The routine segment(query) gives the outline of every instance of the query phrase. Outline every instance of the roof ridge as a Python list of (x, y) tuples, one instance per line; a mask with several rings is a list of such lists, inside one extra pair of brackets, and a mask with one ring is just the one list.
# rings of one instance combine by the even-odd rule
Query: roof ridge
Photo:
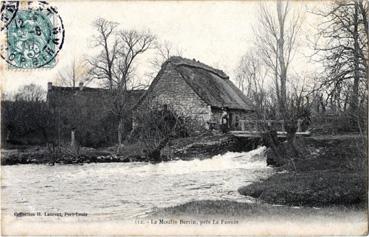
[[(78, 86), (73, 86), (75, 87), (71, 86), (60, 86), (52, 85), (51, 88), (56, 88), (71, 89), (80, 89), (80, 87)], [(109, 89), (98, 87), (91, 87), (83, 86), (83, 88), (94, 89), (108, 90)]]
[[(54, 86), (54, 85), (50, 88), (54, 89), (58, 89), (73, 90), (80, 90), (80, 87), (76, 86), (78, 87), (66, 86)], [(83, 90), (82, 91), (87, 89), (88, 90), (92, 89), (93, 90), (109, 91), (111, 89), (106, 88), (96, 87), (91, 87), (83, 86)], [(132, 90), (127, 90), (127, 92), (140, 92), (148, 90), (146, 89), (130, 89)]]
[(185, 58), (178, 56), (172, 56), (167, 60), (176, 66), (185, 66), (202, 69), (215, 74), (220, 77), (224, 79), (229, 79), (229, 76), (225, 74), (222, 70), (214, 68), (208, 65), (194, 59), (193, 60)]

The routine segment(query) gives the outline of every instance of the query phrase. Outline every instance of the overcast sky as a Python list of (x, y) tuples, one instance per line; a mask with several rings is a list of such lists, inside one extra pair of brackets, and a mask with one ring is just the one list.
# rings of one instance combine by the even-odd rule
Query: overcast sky
[[(169, 41), (173, 47), (182, 51), (182, 56), (190, 59), (195, 58), (200, 61), (223, 70), (232, 78), (234, 78), (236, 69), (241, 57), (253, 44), (254, 37), (253, 28), (257, 22), (259, 2), (243, 1), (192, 2), (188, 1), (183, 2), (173, 1), (167, 2), (151, 1), (145, 2), (137, 1), (133, 2), (119, 1), (100, 1), (92, 2), (78, 1), (74, 2), (64, 1), (50, 3), (57, 7), (65, 26), (65, 42), (57, 57), (57, 64), (53, 69), (17, 70), (3, 70), (4, 75), (2, 79), (3, 91), (8, 92), (16, 90), (19, 86), (31, 83), (36, 83), (46, 88), (48, 81), (53, 81), (60, 71), (69, 66), (73, 58), (81, 58), (94, 52), (91, 48), (91, 36), (95, 33), (91, 23), (98, 17), (102, 17), (120, 23), (120, 29), (150, 30), (161, 41)], [(150, 63), (153, 51), (140, 59), (140, 63), (136, 73), (139, 78), (144, 78), (146, 74), (152, 70)], [(296, 70), (306, 70), (308, 62), (302, 55), (308, 54), (308, 50), (303, 47), (307, 46), (303, 44), (295, 58)], [(305, 17), (303, 34), (314, 29), (313, 18), (308, 13)], [(293, 7), (305, 11), (307, 7), (315, 6), (323, 3), (294, 2)], [(275, 7), (275, 2), (266, 2), (271, 7)]]

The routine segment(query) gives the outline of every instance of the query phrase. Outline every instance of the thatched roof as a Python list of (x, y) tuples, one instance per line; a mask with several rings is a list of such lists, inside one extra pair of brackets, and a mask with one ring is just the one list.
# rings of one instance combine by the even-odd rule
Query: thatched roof
[(216, 69), (197, 61), (176, 56), (170, 58), (163, 64), (162, 69), (154, 80), (146, 94), (150, 93), (150, 90), (158, 80), (160, 80), (161, 75), (167, 65), (169, 64), (173, 65), (175, 69), (195, 92), (209, 105), (216, 108), (220, 108), (225, 107), (230, 109), (247, 110), (252, 110), (250, 101), (245, 96), (232, 82), (229, 78), (223, 71)]
[[(72, 92), (76, 92), (78, 91), (82, 93), (87, 92), (98, 92), (102, 93), (107, 94), (109, 93), (109, 89), (101, 88), (88, 87), (84, 86), (71, 87), (55, 86), (50, 83), (48, 90), (49, 91), (55, 91), (65, 93)], [(135, 90), (127, 90), (127, 93), (132, 94), (136, 96), (140, 96), (147, 90), (142, 89), (139, 89)]]

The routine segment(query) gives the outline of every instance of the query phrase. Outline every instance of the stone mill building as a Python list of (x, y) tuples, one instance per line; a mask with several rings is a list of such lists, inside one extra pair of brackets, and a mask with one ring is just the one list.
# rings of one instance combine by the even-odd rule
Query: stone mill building
[(198, 61), (175, 56), (167, 60), (162, 66), (160, 71), (151, 84), (149, 88), (141, 98), (137, 105), (138, 109), (144, 105), (149, 103), (155, 106), (165, 106), (175, 111), (176, 113), (195, 118), (205, 126), (208, 126), (212, 123), (219, 123), (223, 109), (227, 109), (229, 116), (229, 124), (231, 128), (239, 128), (238, 120), (242, 120), (252, 119), (255, 115), (250, 105), (251, 104), (241, 91), (237, 88), (223, 71), (213, 68)]

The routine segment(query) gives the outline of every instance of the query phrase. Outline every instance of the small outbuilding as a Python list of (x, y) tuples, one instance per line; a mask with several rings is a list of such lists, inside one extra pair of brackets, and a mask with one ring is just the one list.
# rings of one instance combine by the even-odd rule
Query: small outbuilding
[[(87, 87), (80, 83), (78, 87), (68, 87), (54, 86), (50, 81), (48, 84), (47, 103), (50, 110), (53, 115), (53, 119), (56, 125), (55, 136), (63, 142), (75, 139), (84, 146), (94, 147), (111, 145), (117, 143), (117, 129), (119, 120), (116, 115), (112, 113), (113, 99), (108, 89)], [(131, 90), (127, 92), (127, 107), (133, 107), (144, 93), (144, 90)], [(131, 129), (131, 114), (127, 113), (124, 119), (125, 122), (123, 134), (128, 134)]]

